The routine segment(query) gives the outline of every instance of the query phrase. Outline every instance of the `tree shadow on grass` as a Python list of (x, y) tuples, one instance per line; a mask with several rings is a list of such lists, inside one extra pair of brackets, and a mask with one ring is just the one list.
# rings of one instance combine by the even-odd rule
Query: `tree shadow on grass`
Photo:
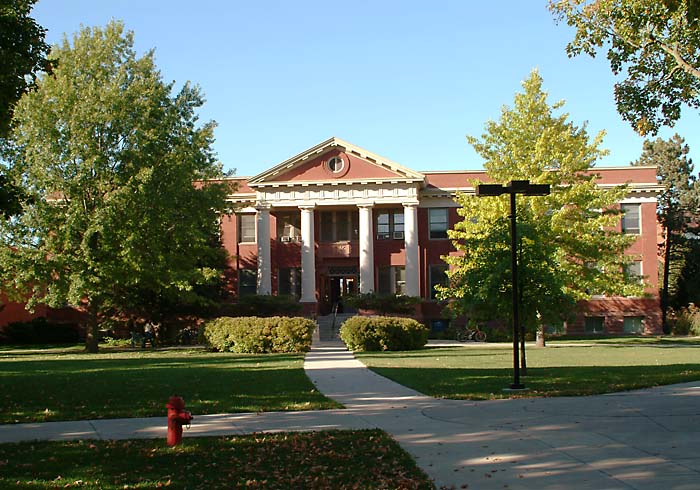
[(0, 374), (0, 423), (156, 416), (165, 416), (165, 404), (170, 396), (176, 394), (184, 398), (188, 409), (196, 414), (319, 409), (339, 408), (338, 404), (326, 398), (316, 390), (304, 373), (301, 355), (281, 354), (268, 356), (202, 355), (190, 357), (71, 360), (24, 360), (2, 363)]
[(505, 368), (474, 369), (464, 368), (413, 368), (379, 367), (371, 369), (383, 376), (427, 395), (439, 398), (482, 400), (502, 398), (527, 397), (581, 396), (616, 392), (700, 380), (700, 364), (675, 364), (655, 366), (604, 366), (528, 368), (527, 375), (520, 378), (529, 390), (521, 393), (503, 392), (504, 388), (508, 388), (513, 380), (513, 370)]

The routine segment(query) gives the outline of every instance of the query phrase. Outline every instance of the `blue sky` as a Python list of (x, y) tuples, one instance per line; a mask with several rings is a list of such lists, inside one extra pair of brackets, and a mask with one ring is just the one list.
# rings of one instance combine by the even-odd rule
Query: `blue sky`
[[(86, 26), (103, 26), (111, 19), (121, 19), (135, 34), (136, 49), (141, 53), (153, 48), (164, 79), (179, 87), (188, 80), (199, 85), (208, 101), (200, 111), (200, 119), (217, 121), (215, 149), (224, 166), (242, 176), (252, 176), (334, 135), (416, 170), (480, 169), (484, 163), (466, 142), (465, 135), (481, 136), (486, 120), (499, 118), (502, 105), (512, 105), (513, 97), (534, 67), (539, 70), (552, 103), (564, 98), (571, 121), (579, 125), (587, 120), (590, 135), (607, 130), (603, 146), (611, 152), (599, 165), (626, 165), (640, 156), (643, 141), (618, 115), (614, 106), (612, 77), (605, 56), (568, 59), (564, 49), (573, 32), (566, 25), (556, 25), (543, 0), (438, 0), (431, 2), (408, 0), (357, 0), (352, 2), (267, 0), (39, 0), (31, 15), (48, 30), (47, 41), (54, 43)], [(682, 120), (672, 129), (665, 129), (658, 135), (667, 138), (677, 131), (691, 147), (691, 157), (700, 151), (700, 111), (684, 108)]]

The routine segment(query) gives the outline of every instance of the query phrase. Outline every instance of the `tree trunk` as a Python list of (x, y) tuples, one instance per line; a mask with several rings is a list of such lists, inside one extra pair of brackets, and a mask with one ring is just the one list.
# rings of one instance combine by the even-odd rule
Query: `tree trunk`
[(544, 325), (540, 323), (538, 326), (536, 334), (536, 347), (541, 348), (545, 347), (546, 346), (545, 339), (545, 329)]
[(525, 332), (526, 330), (523, 323), (521, 323), (520, 340), (520, 353), (521, 375), (526, 376), (527, 374), (526, 352), (525, 349)]
[(99, 337), (98, 310), (97, 306), (91, 302), (88, 308), (88, 322), (86, 332), (86, 343), (85, 350), (90, 353), (97, 353), (99, 349), (98, 345)]
[(666, 238), (664, 246), (664, 261), (663, 268), (662, 287), (660, 303), (662, 318), (662, 328), (664, 333), (667, 334), (671, 332), (667, 321), (668, 311), (669, 280), (672, 245), (671, 234), (667, 227), (666, 232)]

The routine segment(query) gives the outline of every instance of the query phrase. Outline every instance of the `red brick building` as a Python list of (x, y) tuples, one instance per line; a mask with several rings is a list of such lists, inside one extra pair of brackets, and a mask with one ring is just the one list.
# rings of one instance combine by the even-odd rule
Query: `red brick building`
[[(441, 308), (435, 301), (434, 285), (444, 281), (446, 266), (440, 257), (455, 252), (446, 232), (459, 220), (454, 196), (457, 191), (474, 193), (469, 181), (486, 177), (484, 171), (415, 171), (336, 138), (331, 138), (253, 177), (237, 177), (238, 189), (230, 198), (239, 208), (235, 214), (222, 219), (223, 244), (231, 256), (236, 294), (290, 294), (298, 297), (308, 313), (326, 315), (343, 296), (360, 292), (401, 293), (422, 298), (420, 314), (425, 323), (441, 318)], [(627, 252), (636, 258), (629, 273), (646, 276), (650, 298), (596, 298), (581, 304), (576, 321), (566, 326), (568, 333), (660, 333), (657, 247), (659, 230), (656, 219), (656, 197), (659, 190), (655, 167), (630, 167), (596, 168), (602, 187), (629, 183), (629, 194), (621, 204), (626, 212), (621, 224), (625, 232), (639, 236)]]
[[(441, 319), (442, 308), (435, 300), (434, 286), (444, 281), (447, 267), (440, 257), (456, 252), (446, 234), (459, 220), (454, 196), (457, 191), (474, 193), (468, 182), (474, 179), (487, 180), (484, 171), (415, 171), (336, 138), (331, 138), (253, 177), (235, 177), (238, 188), (228, 199), (237, 206), (236, 214), (222, 217), (221, 226), (223, 245), (231, 256), (232, 286), (236, 295), (257, 294), (289, 294), (298, 298), (310, 315), (327, 315), (344, 296), (360, 292), (397, 293), (420, 297), (419, 318), (427, 323)], [(660, 333), (657, 245), (659, 234), (656, 218), (656, 197), (659, 190), (654, 167), (596, 168), (602, 187), (629, 183), (629, 194), (621, 204), (627, 210), (622, 225), (626, 232), (639, 236), (628, 252), (636, 258), (632, 273), (645, 276), (651, 298), (596, 298), (581, 304), (576, 321), (566, 326), (568, 333)], [(64, 311), (38, 307), (36, 314), (28, 314), (22, 304), (8, 303), (0, 313), (0, 326), (15, 321), (24, 321), (37, 316), (47, 316), (50, 321), (63, 321)]]

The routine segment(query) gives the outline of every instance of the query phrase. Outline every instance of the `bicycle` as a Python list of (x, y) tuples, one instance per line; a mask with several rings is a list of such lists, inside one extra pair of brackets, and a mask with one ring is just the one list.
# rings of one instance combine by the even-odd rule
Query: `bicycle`
[(458, 329), (456, 333), (456, 340), (460, 342), (472, 341), (479, 342), (486, 342), (486, 333), (479, 329), (478, 325), (473, 329), (466, 326)]

